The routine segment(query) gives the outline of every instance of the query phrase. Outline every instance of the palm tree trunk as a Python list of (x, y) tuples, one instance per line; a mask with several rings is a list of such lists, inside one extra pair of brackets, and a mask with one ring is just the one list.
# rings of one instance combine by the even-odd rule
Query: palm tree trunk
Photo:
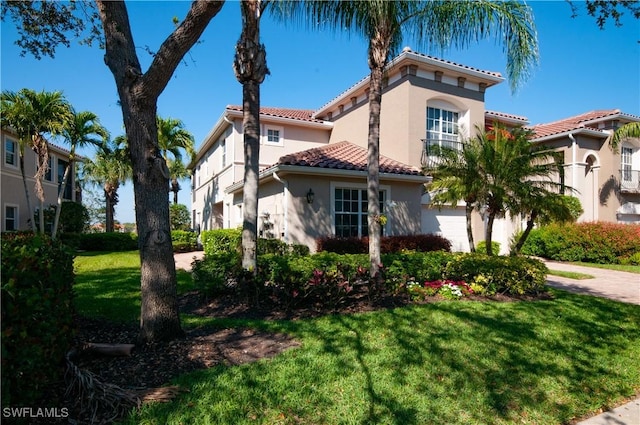
[(257, 230), (258, 202), (259, 144), (260, 131), (259, 126), (259, 98), (260, 92), (258, 83), (248, 82), (243, 85), (244, 112), (243, 119), (245, 165), (244, 166), (243, 214), (242, 248), (243, 252), (242, 269), (255, 273), (257, 261)]
[(492, 244), (492, 233), (493, 225), (495, 218), (495, 213), (491, 212), (488, 214), (487, 225), (485, 236), (486, 250), (487, 255), (493, 255)]
[(33, 214), (34, 211), (31, 204), (31, 200), (26, 177), (24, 163), (24, 153), (22, 149), (20, 149), (19, 158), (19, 164), (23, 183), (26, 200), (27, 207), (27, 211), (30, 217), (29, 221), (31, 225), (32, 230), (35, 234), (37, 230)]
[(114, 205), (110, 190), (105, 186), (104, 191), (106, 204), (105, 213), (105, 232), (113, 232), (114, 224)]
[(379, 194), (379, 155), (380, 133), (380, 119), (382, 95), (382, 81), (391, 39), (384, 34), (385, 29), (382, 24), (370, 39), (368, 52), (370, 73), (368, 144), (368, 166), (367, 179), (368, 213), (369, 249), (370, 265), (370, 276), (378, 279), (381, 262), (380, 255), (380, 242), (381, 236)]
[(510, 255), (513, 256), (519, 255), (520, 251), (521, 250), (529, 235), (533, 228), (535, 223), (535, 219), (537, 218), (538, 214), (538, 210), (532, 210), (531, 215), (527, 221), (527, 224), (524, 232), (520, 236), (515, 246), (511, 250)]
[[(59, 222), (61, 212), (61, 208), (63, 196), (66, 184), (71, 169), (73, 165), (73, 161), (70, 161), (67, 165), (64, 172), (62, 181), (60, 187), (58, 188), (57, 205), (54, 221), (52, 229), (52, 239), (56, 238)], [(70, 156), (73, 156), (74, 153), (72, 148)]]
[(470, 252), (475, 253), (475, 244), (473, 235), (472, 224), (472, 219), (473, 205), (470, 201), (466, 201), (465, 213), (466, 221), (466, 227), (469, 245), (470, 249)]

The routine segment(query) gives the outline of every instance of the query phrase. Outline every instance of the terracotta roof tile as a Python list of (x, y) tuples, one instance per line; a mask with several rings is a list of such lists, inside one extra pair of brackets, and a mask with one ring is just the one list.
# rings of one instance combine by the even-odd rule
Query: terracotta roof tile
[[(346, 170), (367, 171), (367, 150), (363, 148), (346, 141), (337, 143), (333, 143), (328, 145), (291, 154), (281, 157), (276, 165), (289, 165)], [(380, 155), (380, 167), (379, 171), (383, 173), (407, 175), (422, 175), (419, 169), (402, 163)]]
[[(272, 107), (260, 107), (260, 114), (270, 116), (312, 122), (322, 123), (324, 121), (313, 118), (313, 110), (312, 110)], [(243, 107), (238, 105), (228, 105), (225, 109), (233, 111), (243, 111)]]
[[(591, 127), (586, 124), (587, 122), (606, 117), (620, 114), (620, 109), (610, 109), (608, 110), (596, 110), (549, 123), (535, 125), (528, 127), (534, 131), (535, 138), (539, 138), (562, 133), (583, 128), (589, 128), (598, 131), (597, 127)], [(604, 131), (602, 135), (606, 135)]]

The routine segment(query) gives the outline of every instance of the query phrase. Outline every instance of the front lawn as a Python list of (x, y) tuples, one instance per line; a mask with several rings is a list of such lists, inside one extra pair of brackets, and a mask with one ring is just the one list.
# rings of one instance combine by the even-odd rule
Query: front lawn
[[(126, 422), (132, 424), (299, 424), (436, 424), (563, 424), (640, 393), (640, 306), (552, 290), (553, 300), (522, 302), (445, 301), (381, 311), (292, 321), (230, 320), (183, 315), (183, 326), (250, 327), (293, 335), (302, 345), (272, 359), (233, 367), (222, 365), (180, 376), (172, 382), (191, 390), (170, 403), (148, 405)], [(135, 271), (136, 261), (125, 261), (129, 253), (77, 257), (77, 304), (82, 314), (135, 321), (139, 313), (139, 277)], [(188, 274), (180, 276), (180, 288), (189, 289)], [(123, 256), (113, 263), (108, 261), (111, 256)]]

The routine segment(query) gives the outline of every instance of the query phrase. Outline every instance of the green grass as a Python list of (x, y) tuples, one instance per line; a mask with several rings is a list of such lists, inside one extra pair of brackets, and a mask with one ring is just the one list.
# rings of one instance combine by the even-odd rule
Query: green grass
[[(138, 251), (130, 251), (126, 252), (93, 252), (79, 253), (75, 259), (76, 284), (74, 288), (76, 293), (75, 305), (79, 314), (91, 317), (99, 317), (121, 322), (138, 322), (140, 313), (140, 260)], [(182, 270), (177, 270), (178, 286), (179, 293), (192, 289), (192, 280), (190, 274)]]
[[(354, 315), (334, 315), (316, 319), (274, 322), (183, 317), (184, 326), (251, 327), (290, 334), (301, 342), (301, 346), (271, 359), (235, 367), (219, 366), (178, 377), (174, 382), (191, 390), (170, 403), (148, 405), (126, 422), (130, 424), (372, 424), (562, 424), (640, 393), (640, 306), (553, 290), (555, 300), (509, 303), (453, 301)], [(77, 287), (80, 301), (94, 299), (98, 306), (85, 311), (105, 311), (100, 292), (82, 270), (90, 270), (94, 280), (106, 274), (120, 275), (117, 291), (111, 290), (106, 297), (119, 308), (132, 313), (137, 284), (130, 269), (136, 262), (124, 263), (127, 254), (111, 254), (120, 258), (114, 263), (108, 261), (111, 255), (79, 258), (78, 277), (85, 283)], [(89, 266), (92, 258), (101, 262), (102, 266)], [(91, 291), (91, 298), (79, 293)], [(101, 285), (112, 285), (107, 279)]]
[(594, 278), (594, 276), (587, 274), (582, 273), (565, 271), (557, 270), (553, 270), (549, 269), (548, 274), (567, 278), (579, 280), (590, 279)]

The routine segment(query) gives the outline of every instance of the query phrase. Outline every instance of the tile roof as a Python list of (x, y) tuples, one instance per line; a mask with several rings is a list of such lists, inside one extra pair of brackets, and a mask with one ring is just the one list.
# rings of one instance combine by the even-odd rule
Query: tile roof
[[(596, 127), (589, 126), (588, 123), (592, 121), (612, 116), (618, 115), (622, 112), (618, 109), (609, 109), (607, 110), (596, 110), (585, 113), (553, 122), (530, 126), (528, 127), (534, 131), (534, 137), (539, 138), (567, 132), (584, 128), (589, 128), (590, 130), (599, 131)], [(608, 135), (608, 133), (602, 132), (603, 136)]]
[[(287, 155), (281, 157), (276, 165), (286, 165), (303, 166), (341, 170), (367, 171), (367, 150), (359, 146), (353, 144), (347, 141), (340, 142)], [(384, 173), (406, 175), (421, 175), (420, 169), (410, 166), (381, 155), (379, 172)]]
[[(260, 114), (263, 115), (309, 122), (323, 123), (324, 121), (313, 118), (313, 110), (298, 109), (274, 107), (260, 107)], [(239, 105), (228, 105), (225, 109), (232, 111), (236, 111), (243, 112), (243, 107)]]
[[(500, 72), (489, 71), (476, 68), (461, 64), (451, 61), (439, 58), (424, 54), (412, 51), (409, 49), (408, 51), (420, 57), (428, 59), (437, 62), (450, 65), (468, 70), (484, 74), (488, 76), (502, 78), (502, 76)], [(407, 47), (403, 52), (407, 51)]]
[(485, 111), (485, 116), (503, 118), (524, 122), (528, 122), (528, 118), (523, 116), (519, 116), (514, 114), (510, 114), (496, 111), (488, 110)]

